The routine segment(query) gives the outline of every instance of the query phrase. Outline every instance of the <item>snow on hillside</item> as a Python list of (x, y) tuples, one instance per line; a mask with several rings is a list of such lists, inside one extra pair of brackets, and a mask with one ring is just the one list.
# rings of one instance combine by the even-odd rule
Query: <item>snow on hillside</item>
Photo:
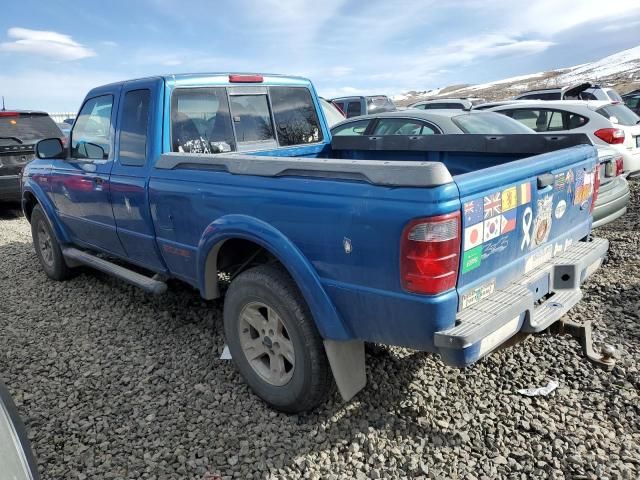
[(596, 82), (619, 89), (621, 93), (640, 87), (640, 45), (611, 55), (596, 61), (582, 64), (571, 67), (511, 77), (481, 84), (453, 87), (448, 87), (422, 91), (411, 91), (396, 95), (393, 99), (400, 105), (406, 105), (424, 99), (438, 97), (483, 97), (489, 100), (495, 100), (509, 98), (523, 91), (539, 88), (545, 88), (588, 81)]
[(558, 77), (558, 81), (564, 83), (574, 83), (582, 81), (586, 77), (596, 80), (604, 77), (608, 77), (625, 73), (637, 73), (640, 69), (640, 46), (639, 46), (611, 55), (595, 62), (589, 63), (576, 67)]

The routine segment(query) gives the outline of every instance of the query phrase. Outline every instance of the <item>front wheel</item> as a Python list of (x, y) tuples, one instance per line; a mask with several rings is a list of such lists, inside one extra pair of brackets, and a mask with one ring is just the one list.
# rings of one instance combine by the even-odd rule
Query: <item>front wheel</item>
[(31, 226), (33, 243), (37, 256), (44, 271), (52, 279), (61, 281), (71, 277), (72, 271), (66, 264), (59, 244), (51, 226), (40, 206), (38, 204), (33, 210), (31, 217)]
[(226, 295), (224, 307), (224, 321), (225, 337), (235, 364), (246, 381), (256, 394), (275, 409), (290, 413), (295, 413), (310, 410), (323, 402), (331, 391), (333, 381), (322, 341), (306, 304), (292, 279), (282, 268), (264, 265), (243, 272), (231, 283)]

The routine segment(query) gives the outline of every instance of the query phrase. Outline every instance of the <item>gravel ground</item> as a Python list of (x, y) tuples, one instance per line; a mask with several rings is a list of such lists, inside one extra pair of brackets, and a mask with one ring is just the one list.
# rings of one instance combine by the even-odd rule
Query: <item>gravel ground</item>
[[(634, 182), (631, 210), (624, 218), (597, 232), (611, 241), (610, 262), (584, 287), (585, 299), (568, 315), (575, 320), (594, 319), (596, 339), (604, 339), (618, 348), (622, 357), (612, 373), (600, 370), (584, 360), (578, 342), (567, 336), (542, 334), (494, 354), (465, 371), (446, 367), (436, 357), (396, 348), (368, 358), (368, 387), (349, 405), (336, 398), (310, 415), (286, 416), (270, 410), (248, 390), (230, 363), (218, 359), (223, 347), (220, 303), (202, 301), (192, 290), (175, 284), (164, 298), (153, 298), (96, 272), (84, 273), (66, 284), (49, 281), (39, 267), (32, 248), (29, 225), (16, 211), (0, 210), (0, 376), (8, 386), (26, 421), (44, 479), (145, 478), (203, 478), (206, 472), (225, 478), (457, 478), (472, 479), (515, 478), (640, 478), (639, 337), (640, 263), (638, 257), (640, 222), (640, 185)], [(561, 386), (548, 397), (527, 398), (518, 394), (517, 389), (546, 385), (549, 380), (557, 380)]]

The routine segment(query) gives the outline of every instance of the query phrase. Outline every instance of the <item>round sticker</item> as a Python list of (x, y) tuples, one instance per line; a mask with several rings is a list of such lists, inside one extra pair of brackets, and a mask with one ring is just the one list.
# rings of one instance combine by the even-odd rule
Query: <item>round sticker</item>
[(566, 210), (566, 201), (564, 200), (560, 200), (557, 205), (555, 209), (555, 215), (556, 219), (561, 219), (564, 214)]

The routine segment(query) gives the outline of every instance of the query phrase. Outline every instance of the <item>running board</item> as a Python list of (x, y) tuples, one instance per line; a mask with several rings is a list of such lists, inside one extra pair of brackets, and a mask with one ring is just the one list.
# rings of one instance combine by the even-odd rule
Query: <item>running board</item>
[(165, 292), (167, 288), (166, 283), (150, 278), (126, 268), (108, 261), (86, 252), (73, 248), (65, 248), (62, 252), (66, 262), (70, 266), (84, 265), (108, 274), (140, 288), (148, 293), (157, 294), (161, 294)]

